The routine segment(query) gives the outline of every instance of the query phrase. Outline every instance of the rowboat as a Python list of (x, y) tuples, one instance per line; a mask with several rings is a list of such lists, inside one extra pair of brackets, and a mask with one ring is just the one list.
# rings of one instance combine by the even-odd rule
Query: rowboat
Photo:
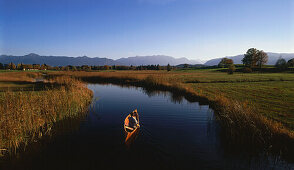
[(126, 137), (125, 142), (126, 144), (130, 144), (133, 140), (136, 135), (137, 134), (138, 134), (140, 126), (139, 123), (139, 116), (136, 108), (136, 110), (133, 111), (136, 113), (137, 113), (135, 116), (138, 122), (137, 127), (135, 129), (128, 126), (129, 124), (129, 117), (131, 116), (130, 114), (125, 118), (124, 123), (124, 129), (126, 133)]

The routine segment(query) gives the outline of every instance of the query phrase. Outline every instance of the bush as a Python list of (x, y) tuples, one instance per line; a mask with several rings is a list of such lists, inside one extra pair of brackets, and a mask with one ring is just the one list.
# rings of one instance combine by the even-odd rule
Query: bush
[(288, 67), (286, 60), (282, 58), (279, 58), (276, 63), (275, 66), (277, 68), (280, 70), (286, 70)]
[(228, 69), (228, 74), (233, 74), (233, 73), (236, 69), (234, 65), (230, 65)]
[(243, 69), (243, 73), (252, 73), (252, 69), (248, 67), (246, 67)]
[(290, 67), (294, 67), (294, 58), (291, 58), (293, 59), (288, 60), (287, 64), (289, 68)]

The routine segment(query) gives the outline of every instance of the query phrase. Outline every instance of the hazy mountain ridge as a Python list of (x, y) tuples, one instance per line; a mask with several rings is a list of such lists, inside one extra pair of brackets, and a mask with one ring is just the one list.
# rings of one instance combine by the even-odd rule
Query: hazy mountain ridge
[[(268, 59), (267, 65), (274, 65), (279, 58), (280, 57), (284, 58), (287, 62), (290, 59), (294, 58), (294, 53), (277, 53), (267, 52), (269, 58)], [(244, 54), (240, 55), (232, 56), (228, 56), (225, 58), (233, 59), (234, 63), (237, 64), (242, 64), (242, 60), (244, 56)], [(222, 58), (218, 58), (209, 60), (203, 65), (213, 66), (211, 65), (218, 65), (218, 64), (221, 60), (223, 57)]]
[(132, 65), (136, 66), (141, 65), (165, 65), (169, 64), (172, 65), (185, 64), (183, 63), (192, 64), (198, 64), (202, 62), (194, 60), (189, 60), (186, 58), (175, 58), (168, 56), (161, 55), (147, 56), (138, 56), (134, 57), (122, 58), (116, 60), (105, 58), (98, 58), (100, 57), (91, 58), (86, 56), (80, 57), (55, 56), (43, 56), (36, 54), (32, 53), (27, 55), (22, 56), (2, 55), (0, 57), (0, 63), (8, 64), (12, 62), (16, 64), (20, 63), (27, 64), (46, 64), (52, 66), (62, 66), (73, 65), (77, 66), (86, 65), (125, 65), (129, 66)]
[(170, 65), (189, 64), (199, 64), (202, 62), (194, 60), (190, 60), (186, 58), (174, 58), (169, 56), (159, 55), (154, 55), (152, 56), (138, 56), (125, 58), (121, 58), (117, 60), (116, 61), (123, 64), (124, 65), (136, 65), (134, 66), (143, 65), (157, 65), (157, 64), (161, 65), (165, 65), (170, 64)]
[[(86, 65), (97, 65), (101, 66), (106, 65), (124, 65), (128, 66), (133, 65), (133, 66), (146, 65), (166, 65), (168, 64), (173, 65), (177, 65), (186, 64), (193, 65), (202, 64), (201, 61), (194, 60), (190, 60), (186, 58), (176, 58), (169, 56), (160, 55), (146, 56), (138, 56), (125, 58), (121, 58), (116, 60), (105, 58), (101, 58), (97, 57), (91, 58), (86, 56), (80, 57), (56, 56), (43, 56), (36, 54), (32, 53), (27, 55), (22, 56), (0, 55), (0, 63), (8, 64), (8, 63), (12, 62), (16, 64), (21, 64), (19, 63), (28, 64), (46, 64), (52, 66), (62, 66), (73, 65), (77, 66)], [(267, 64), (270, 65), (274, 65), (280, 56), (286, 60), (286, 61), (294, 57), (294, 53), (277, 53), (267, 52), (269, 58)], [(234, 64), (242, 64), (242, 60), (244, 56), (242, 53), (242, 55), (230, 56), (226, 57), (234, 60)], [(207, 61), (204, 65), (212, 66), (213, 65), (217, 65), (223, 57), (222, 58), (218, 58)]]
[(57, 56), (42, 56), (33, 53), (23, 56), (15, 56), (1, 55), (0, 58), (0, 63), (8, 64), (8, 63), (12, 62), (16, 64), (20, 63), (27, 64), (44, 64), (44, 63), (51, 66), (62, 66), (73, 65), (77, 66), (86, 65), (116, 65), (120, 64), (111, 59), (103, 58), (97, 58), (99, 57), (92, 58), (84, 56), (82, 57), (77, 57)]

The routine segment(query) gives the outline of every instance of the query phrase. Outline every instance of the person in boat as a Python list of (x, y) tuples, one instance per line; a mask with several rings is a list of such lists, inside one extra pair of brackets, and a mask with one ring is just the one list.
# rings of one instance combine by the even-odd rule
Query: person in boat
[(136, 119), (139, 124), (139, 116), (137, 110), (137, 109), (133, 111), (133, 115)]
[(137, 127), (138, 123), (138, 121), (136, 117), (136, 113), (135, 112), (131, 112), (130, 114), (131, 116), (129, 118), (129, 125), (127, 125), (131, 128), (135, 129)]

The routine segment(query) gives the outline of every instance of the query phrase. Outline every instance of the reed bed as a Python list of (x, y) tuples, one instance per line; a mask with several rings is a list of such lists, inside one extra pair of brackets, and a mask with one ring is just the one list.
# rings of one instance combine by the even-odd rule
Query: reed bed
[(0, 82), (34, 82), (36, 78), (38, 78), (42, 76), (42, 73), (40, 72), (24, 72), (18, 71), (20, 72), (4, 72), (0, 73), (1, 74), (0, 78)]
[(49, 133), (55, 122), (68, 118), (78, 116), (81, 112), (85, 112), (92, 98), (92, 92), (81, 82), (67, 76), (64, 76), (49, 80), (51, 83), (57, 85), (56, 88), (39, 91), (16, 91), (18, 92), (7, 91), (0, 94), (0, 152), (3, 154), (9, 152), (16, 151), (16, 149), (21, 148), (36, 139), (41, 137), (45, 134)]

